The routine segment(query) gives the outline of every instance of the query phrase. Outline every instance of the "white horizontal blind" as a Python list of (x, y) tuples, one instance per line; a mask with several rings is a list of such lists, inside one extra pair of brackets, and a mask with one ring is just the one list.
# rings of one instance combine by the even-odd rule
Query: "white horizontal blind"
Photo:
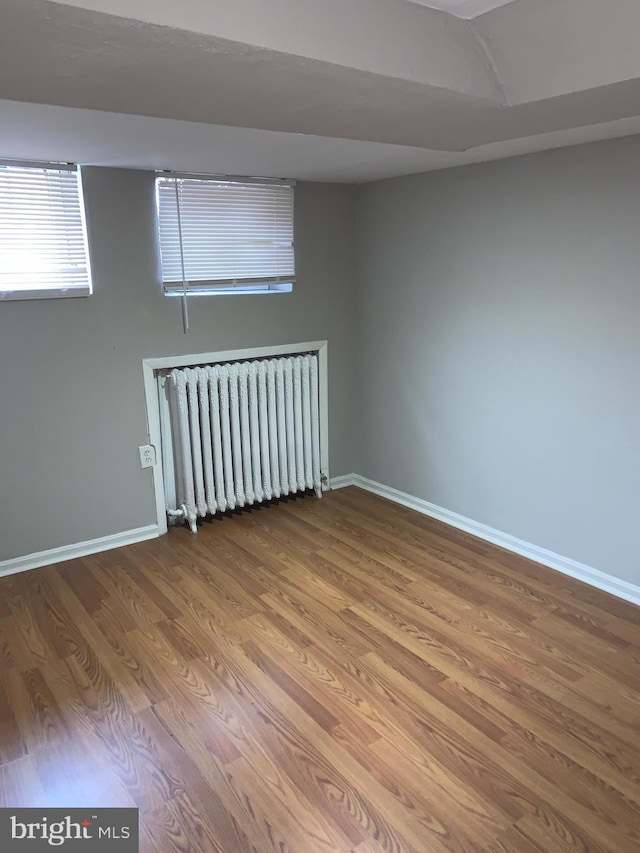
[(88, 295), (91, 291), (89, 266), (78, 172), (74, 167), (13, 165), (0, 163), (0, 298), (27, 298)]
[(183, 293), (247, 292), (290, 289), (295, 279), (294, 240), (294, 187), (286, 183), (171, 176), (158, 176), (157, 183), (159, 233), (165, 293), (179, 295)]

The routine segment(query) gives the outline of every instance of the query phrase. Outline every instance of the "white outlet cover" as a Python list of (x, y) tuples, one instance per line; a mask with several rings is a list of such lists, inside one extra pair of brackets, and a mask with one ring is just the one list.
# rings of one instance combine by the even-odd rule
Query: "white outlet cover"
[(151, 445), (139, 446), (140, 464), (143, 469), (153, 467), (156, 463), (156, 457), (155, 448)]

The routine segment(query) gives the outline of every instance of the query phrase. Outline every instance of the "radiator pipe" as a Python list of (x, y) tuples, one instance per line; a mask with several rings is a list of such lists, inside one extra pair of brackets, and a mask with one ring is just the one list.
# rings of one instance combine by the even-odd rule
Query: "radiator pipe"
[(197, 533), (197, 525), (195, 517), (194, 519), (189, 518), (186, 506), (183, 504), (180, 508), (173, 510), (167, 509), (167, 515), (171, 518), (179, 518), (188, 521), (190, 528), (193, 533)]

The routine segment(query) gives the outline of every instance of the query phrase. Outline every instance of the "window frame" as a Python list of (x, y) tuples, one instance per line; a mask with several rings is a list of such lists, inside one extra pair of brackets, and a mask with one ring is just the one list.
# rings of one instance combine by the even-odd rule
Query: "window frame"
[(0, 302), (52, 299), (67, 298), (85, 298), (93, 295), (93, 282), (88, 237), (81, 167), (77, 164), (51, 161), (36, 161), (0, 158), (0, 166), (25, 169), (47, 170), (61, 172), (74, 172), (77, 176), (78, 203), (80, 215), (82, 238), (82, 242), (86, 264), (87, 280), (86, 285), (76, 286), (61, 286), (48, 288), (3, 290), (0, 282)]

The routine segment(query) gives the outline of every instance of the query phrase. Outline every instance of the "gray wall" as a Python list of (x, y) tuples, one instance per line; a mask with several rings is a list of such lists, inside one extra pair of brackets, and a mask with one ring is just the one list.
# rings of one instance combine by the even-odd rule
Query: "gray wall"
[[(640, 583), (635, 541), (640, 477), (640, 138), (630, 138), (363, 186), (298, 184), (296, 226), (299, 281), (292, 295), (192, 299), (190, 334), (182, 334), (179, 304), (161, 294), (153, 220), (153, 175), (147, 172), (86, 168), (85, 185), (96, 293), (89, 299), (0, 303), (0, 561), (154, 523), (151, 471), (140, 471), (136, 446), (147, 441), (141, 363), (147, 357), (328, 338), (330, 346), (330, 446), (332, 475), (357, 472), (632, 582)], [(358, 195), (358, 289), (354, 289), (356, 191)]]
[(637, 542), (640, 472), (640, 138), (636, 137), (367, 185), (359, 193), (358, 223), (359, 387), (362, 417), (356, 470), (364, 475), (631, 582), (640, 583)]
[(151, 471), (139, 468), (137, 446), (147, 441), (141, 360), (150, 357), (325, 339), (329, 341), (330, 399), (330, 459), (332, 476), (350, 472), (354, 468), (351, 452), (351, 406), (353, 330), (355, 187), (299, 183), (296, 198), (296, 229), (298, 281), (292, 294), (200, 298), (191, 301), (191, 332), (183, 335), (179, 301), (165, 298), (160, 288), (154, 225), (154, 180), (153, 173), (88, 167), (83, 172), (95, 291), (91, 298), (0, 303), (0, 561), (139, 527), (155, 522)]

